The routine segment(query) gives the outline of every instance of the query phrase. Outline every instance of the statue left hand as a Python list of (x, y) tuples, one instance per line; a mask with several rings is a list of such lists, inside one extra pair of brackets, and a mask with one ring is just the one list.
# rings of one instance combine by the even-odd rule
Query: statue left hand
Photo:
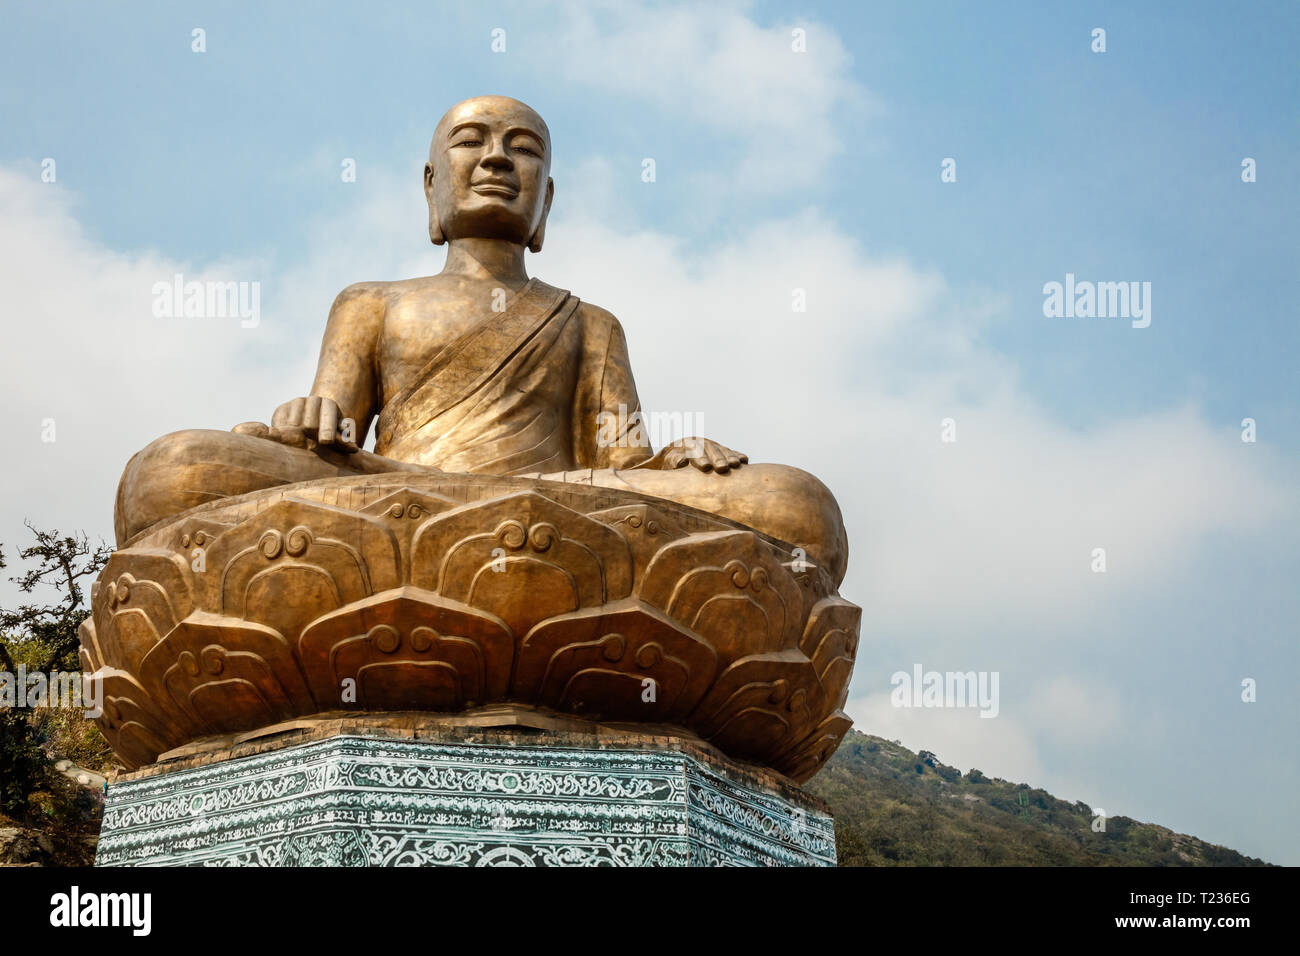
[(321, 396), (305, 396), (283, 403), (275, 410), (269, 427), (261, 422), (247, 422), (234, 426), (233, 432), (274, 441), (287, 445), (311, 449), (318, 448), (337, 449), (350, 454), (358, 451), (358, 444), (343, 435), (347, 434), (339, 428), (344, 419), (338, 405), (331, 399)]
[(652, 469), (673, 470), (690, 464), (704, 472), (712, 471), (724, 475), (733, 468), (738, 468), (749, 461), (747, 455), (728, 448), (712, 440), (695, 437), (679, 439), (670, 443), (651, 459), (638, 467)]

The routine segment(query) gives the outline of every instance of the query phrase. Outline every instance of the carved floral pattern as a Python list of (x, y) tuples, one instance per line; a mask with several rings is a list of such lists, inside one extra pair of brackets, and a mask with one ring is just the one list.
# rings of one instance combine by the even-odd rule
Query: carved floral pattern
[(388, 740), (344, 735), (275, 751), (117, 783), (108, 794), (96, 865), (329, 866), (597, 866), (698, 865), (833, 866), (836, 859), (831, 817), (812, 804), (733, 777), (726, 768), (672, 749), (584, 749), (544, 744), (511, 746)]
[[(132, 768), (154, 761), (160, 753), (204, 736), (239, 732), (322, 711), (456, 710), (499, 701), (521, 702), (597, 719), (677, 725), (696, 733), (732, 756), (763, 763), (801, 782), (821, 768), (851, 723), (842, 711), (857, 647), (860, 609), (837, 596), (828, 576), (783, 545), (737, 525), (665, 501), (631, 493), (519, 481), (505, 487), (452, 475), (393, 475), (303, 483), (193, 510), (114, 553), (92, 592), (93, 617), (81, 627), (83, 668), (103, 684), (105, 707), (98, 724), (122, 761)], [(346, 847), (303, 847), (301, 856), (348, 854)]]

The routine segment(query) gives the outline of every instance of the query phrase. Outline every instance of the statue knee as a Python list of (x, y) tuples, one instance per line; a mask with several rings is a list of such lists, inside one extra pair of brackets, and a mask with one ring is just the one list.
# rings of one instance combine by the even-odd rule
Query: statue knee
[(802, 549), (811, 562), (825, 569), (838, 587), (846, 571), (848, 554), (847, 537), (838, 503), (827, 487), (813, 475), (794, 467), (776, 464), (748, 464), (724, 474), (704, 473), (688, 468), (666, 471), (647, 470), (593, 471), (591, 478), (596, 485), (609, 481), (619, 487), (672, 500), (725, 517)]
[(848, 549), (847, 536), (838, 502), (823, 482), (812, 474), (790, 466), (765, 466), (771, 473), (764, 475), (765, 484), (776, 486), (765, 489), (774, 492), (783, 512), (782, 523), (787, 529), (781, 536), (791, 544), (805, 549), (810, 560), (827, 571), (838, 588), (847, 570)]
[(201, 430), (188, 430), (171, 433), (153, 441), (129, 460), (120, 479), (115, 501), (114, 528), (118, 547), (122, 546), (131, 537), (156, 523), (211, 498), (199, 490), (202, 486), (184, 480), (188, 470), (204, 462), (221, 462), (220, 437), (229, 433)]

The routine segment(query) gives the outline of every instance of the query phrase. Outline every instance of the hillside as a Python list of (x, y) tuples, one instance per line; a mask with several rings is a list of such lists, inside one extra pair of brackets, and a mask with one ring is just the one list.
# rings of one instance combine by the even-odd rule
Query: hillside
[(840, 866), (961, 866), (965, 865), (1052, 866), (1263, 866), (1265, 862), (1162, 827), (1120, 816), (1106, 818), (1104, 832), (1092, 832), (1093, 812), (1086, 804), (1061, 801), (1042, 790), (949, 767), (924, 750), (919, 755), (887, 740), (851, 730), (830, 762), (805, 788), (833, 807)]

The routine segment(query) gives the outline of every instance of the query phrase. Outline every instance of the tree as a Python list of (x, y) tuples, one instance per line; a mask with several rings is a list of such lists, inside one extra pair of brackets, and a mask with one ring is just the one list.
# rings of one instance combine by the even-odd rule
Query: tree
[[(81, 580), (99, 574), (113, 550), (101, 540), (92, 546), (84, 533), (63, 536), (57, 530), (41, 531), (27, 521), (26, 525), (36, 538), (35, 544), (18, 552), (20, 558), (35, 565), (11, 580), (26, 594), (32, 594), (39, 584), (55, 588), (59, 598), (53, 603), (25, 604), (13, 610), (0, 610), (0, 666), (13, 671), (13, 662), (4, 641), (30, 645), (31, 667), (42, 670), (79, 670), (78, 650), (79, 644), (78, 627), (87, 615)], [(0, 552), (0, 568), (6, 566)]]
[[(16, 669), (6, 647), (3, 639), (0, 639), (0, 670), (14, 672)], [(0, 548), (0, 569), (6, 568), (6, 563), (3, 554), (3, 550)]]
[[(12, 609), (0, 609), (0, 668), (13, 672), (15, 657), (31, 671), (80, 670), (78, 627), (88, 613), (82, 582), (100, 572), (112, 550), (101, 542), (92, 545), (84, 533), (65, 535), (56, 530), (42, 531), (28, 523), (36, 542), (18, 553), (25, 565), (23, 573), (11, 578), (24, 594), (38, 594), (37, 587), (53, 590), (53, 601), (27, 603)], [(69, 799), (65, 782), (52, 769), (50, 751), (59, 754), (68, 743), (79, 744), (78, 757), (85, 760), (107, 750), (95, 729), (80, 715), (62, 716), (51, 709), (28, 710), (0, 707), (0, 813), (19, 819), (31, 818), (29, 802), (37, 792), (47, 793), (46, 812), (71, 814), (77, 809)], [(7, 566), (0, 550), (0, 569)]]
[(27, 803), (29, 795), (46, 784), (50, 771), (50, 761), (38, 743), (33, 728), (24, 713), (5, 707), (0, 709), (0, 814), (21, 819), (27, 817)]

